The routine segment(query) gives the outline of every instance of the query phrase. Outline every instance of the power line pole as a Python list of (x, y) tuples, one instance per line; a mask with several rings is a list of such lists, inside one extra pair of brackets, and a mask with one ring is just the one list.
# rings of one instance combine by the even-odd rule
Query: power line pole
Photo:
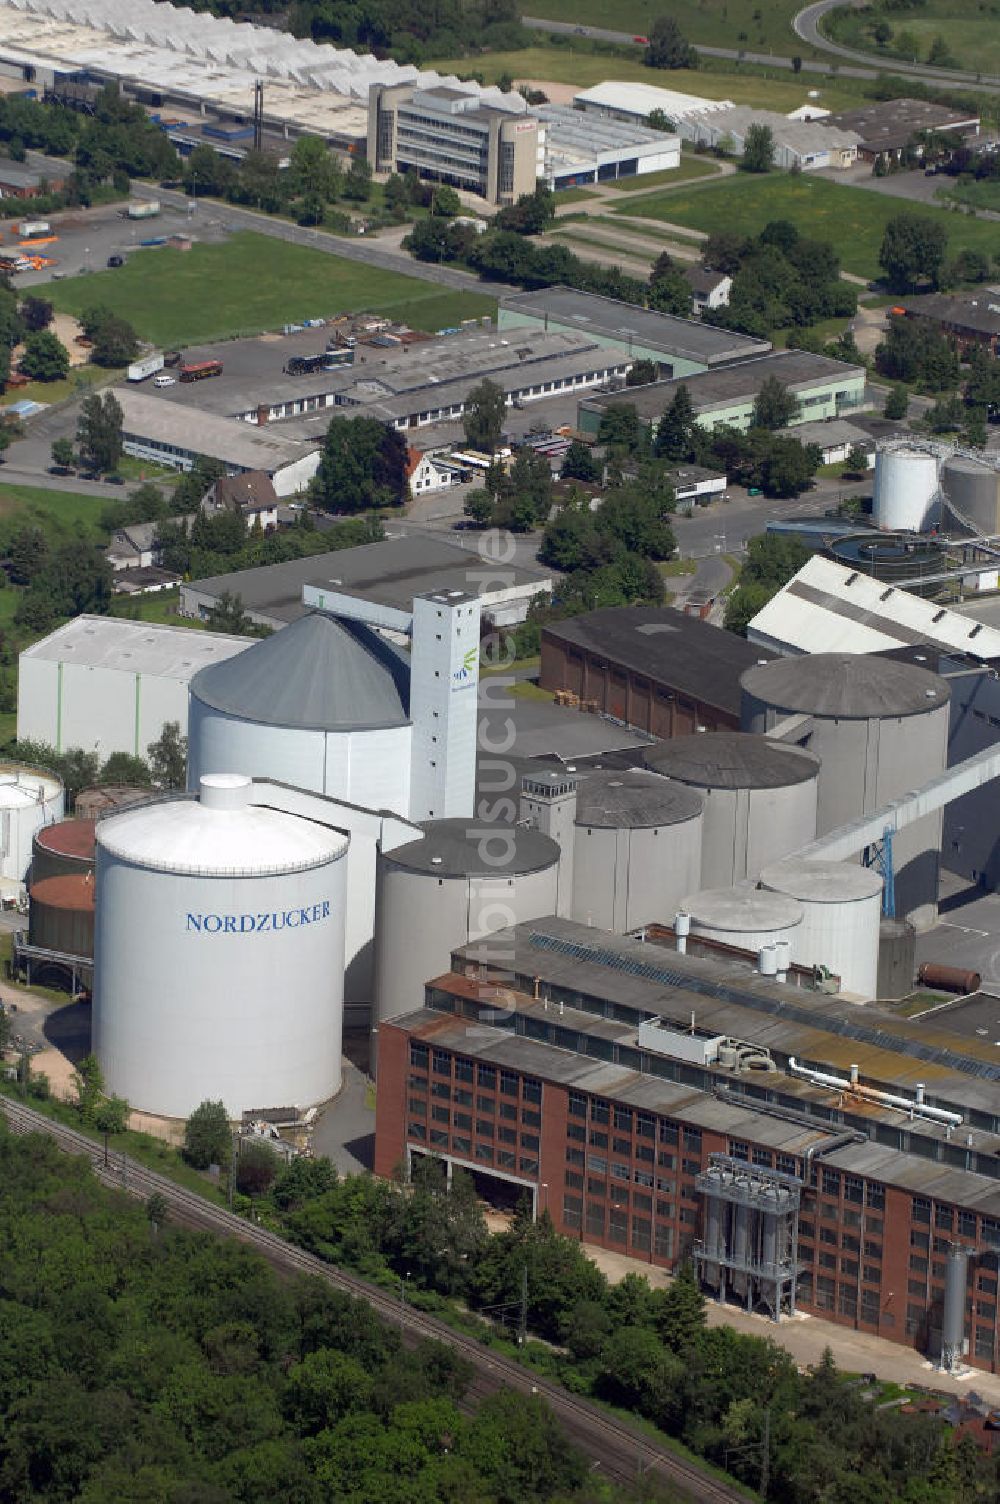
[(518, 1345), (522, 1347), (526, 1344), (527, 1328), (528, 1277), (526, 1264), (522, 1269), (520, 1306), (518, 1332)]

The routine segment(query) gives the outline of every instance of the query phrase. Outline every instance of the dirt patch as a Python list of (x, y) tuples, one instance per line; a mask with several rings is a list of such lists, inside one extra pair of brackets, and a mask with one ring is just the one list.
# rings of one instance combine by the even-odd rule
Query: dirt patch
[(56, 312), (49, 327), (65, 346), (69, 352), (71, 367), (76, 367), (89, 363), (89, 350), (74, 343), (76, 337), (82, 333), (81, 326), (76, 318), (68, 314)]
[(518, 79), (516, 83), (518, 87), (524, 86), (534, 90), (539, 90), (545, 93), (550, 103), (555, 104), (571, 104), (575, 96), (579, 91), (579, 85), (566, 84), (543, 80), (530, 79), (522, 80)]

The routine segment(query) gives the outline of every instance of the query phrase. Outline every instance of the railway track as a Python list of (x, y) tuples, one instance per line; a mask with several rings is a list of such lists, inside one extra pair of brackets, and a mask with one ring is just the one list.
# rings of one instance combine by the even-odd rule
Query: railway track
[(387, 1324), (396, 1325), (410, 1341), (424, 1338), (445, 1343), (472, 1365), (474, 1376), (469, 1392), (479, 1400), (504, 1387), (543, 1397), (577, 1447), (590, 1458), (593, 1469), (616, 1483), (632, 1482), (644, 1474), (656, 1475), (697, 1504), (746, 1504), (747, 1492), (717, 1480), (702, 1469), (662, 1447), (622, 1420), (614, 1419), (600, 1409), (436, 1319), (403, 1304), (390, 1293), (326, 1263), (274, 1234), (214, 1204), (120, 1153), (106, 1157), (102, 1146), (78, 1131), (55, 1122), (23, 1104), (0, 1095), (0, 1110), (12, 1132), (45, 1132), (66, 1152), (87, 1157), (101, 1183), (146, 1200), (156, 1192), (165, 1199), (175, 1220), (188, 1227), (235, 1238), (257, 1249), (279, 1272), (306, 1272), (369, 1304)]

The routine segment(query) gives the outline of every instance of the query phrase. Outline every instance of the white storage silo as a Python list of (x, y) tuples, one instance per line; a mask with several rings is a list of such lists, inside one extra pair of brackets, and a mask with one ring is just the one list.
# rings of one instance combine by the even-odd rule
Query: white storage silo
[(871, 869), (847, 862), (811, 861), (791, 856), (764, 869), (759, 880), (762, 888), (794, 898), (802, 907), (803, 919), (791, 934), (791, 960), (805, 966), (824, 965), (841, 978), (842, 991), (872, 1000), (876, 996), (883, 879)]
[(797, 901), (784, 895), (747, 886), (705, 890), (685, 897), (679, 909), (690, 917), (690, 933), (755, 954), (763, 948), (784, 940), (794, 945), (794, 932), (803, 920), (803, 908)]
[(423, 1006), (425, 983), (448, 970), (453, 949), (497, 930), (557, 912), (560, 849), (556, 842), (539, 830), (518, 826), (479, 826), (461, 818), (427, 822), (423, 837), (379, 855), (376, 909), (376, 1018), (382, 1022)]
[(918, 532), (926, 531), (939, 522), (941, 509), (938, 473), (939, 459), (931, 450), (905, 445), (886, 445), (876, 449), (874, 482), (873, 518), (879, 530)]
[(31, 863), (33, 837), (42, 827), (62, 819), (64, 811), (64, 790), (61, 780), (52, 773), (21, 764), (8, 762), (0, 764), (0, 884), (12, 888), (21, 888), (26, 880)]
[(99, 822), (97, 832), (97, 897), (93, 1042), (109, 1091), (124, 1097), (135, 1107), (168, 1117), (186, 1117), (203, 1099), (221, 1100), (234, 1118), (247, 1109), (314, 1105), (334, 1095), (341, 1083), (346, 836), (309, 820), (252, 804), (252, 781), (243, 775), (204, 776), (199, 797), (151, 803)]
[(240, 772), (406, 816), (410, 809), (411, 727), (409, 715), (409, 665), (404, 655), (367, 626), (311, 613), (240, 654), (200, 671), (191, 681), (188, 736), (188, 788), (196, 789), (205, 773)]
[[(790, 717), (801, 716), (803, 743), (820, 758), (816, 833), (819, 837), (862, 815), (872, 814), (896, 798), (930, 781), (946, 768), (950, 705), (949, 685), (941, 677), (918, 665), (875, 655), (829, 653), (778, 659), (748, 669), (742, 677), (742, 717), (746, 730), (763, 734)], [(896, 911), (922, 929), (935, 922), (942, 819), (939, 811), (898, 832), (893, 841)]]
[(644, 754), (647, 766), (663, 776), (694, 789), (704, 797), (701, 881), (709, 887), (726, 886), (747, 878), (756, 879), (762, 867), (808, 843), (816, 835), (816, 817), (818, 760), (807, 752), (744, 733), (720, 732), (680, 737), (649, 748)]
[(670, 924), (681, 897), (701, 883), (702, 799), (694, 790), (640, 769), (621, 772), (603, 771), (582, 776), (577, 787), (571, 908), (572, 919), (617, 933), (624, 933), (654, 922)]

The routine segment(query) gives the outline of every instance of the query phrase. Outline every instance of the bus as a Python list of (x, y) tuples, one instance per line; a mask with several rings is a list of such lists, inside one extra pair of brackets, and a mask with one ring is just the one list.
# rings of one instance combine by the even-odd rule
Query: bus
[(223, 370), (223, 363), (216, 359), (181, 365), (178, 378), (183, 382), (194, 382), (205, 378), (222, 375)]

